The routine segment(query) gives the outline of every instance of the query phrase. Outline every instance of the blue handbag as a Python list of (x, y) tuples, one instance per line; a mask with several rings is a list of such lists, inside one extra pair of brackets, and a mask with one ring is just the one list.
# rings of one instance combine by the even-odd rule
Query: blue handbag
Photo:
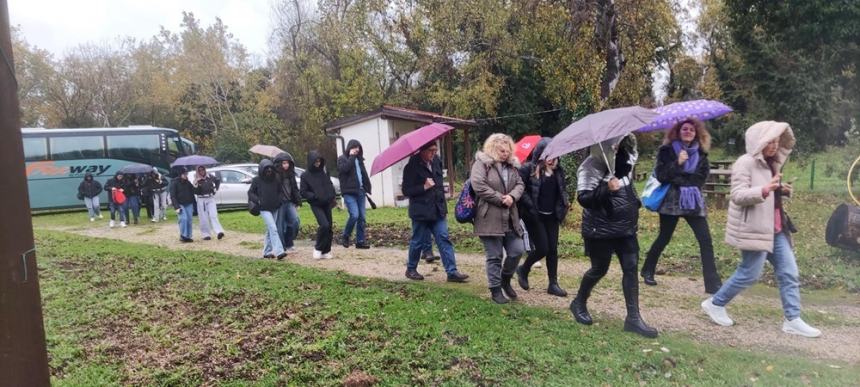
[(642, 202), (646, 209), (654, 212), (658, 211), (671, 185), (667, 183), (660, 183), (652, 173), (646, 183), (642, 196)]

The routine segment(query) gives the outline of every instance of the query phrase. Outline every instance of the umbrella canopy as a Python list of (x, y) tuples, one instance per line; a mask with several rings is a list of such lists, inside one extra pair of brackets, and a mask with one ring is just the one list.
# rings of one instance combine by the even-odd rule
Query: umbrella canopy
[(553, 138), (541, 155), (541, 159), (548, 159), (557, 158), (568, 153), (599, 143), (605, 140), (621, 136), (642, 128), (654, 120), (659, 115), (655, 111), (637, 106), (612, 109), (588, 115), (570, 125)]
[(218, 164), (218, 161), (212, 157), (199, 155), (191, 155), (178, 158), (171, 164), (171, 167), (186, 166), (205, 166), (214, 165)]
[(371, 169), (371, 175), (375, 175), (394, 164), (413, 154), (423, 146), (439, 138), (454, 128), (451, 126), (439, 123), (434, 123), (417, 129), (402, 136), (381, 153), (375, 157)]
[(265, 156), (270, 158), (274, 158), (281, 153), (285, 153), (285, 151), (275, 146), (258, 144), (250, 148), (249, 152)]
[(701, 120), (708, 120), (719, 117), (733, 111), (732, 108), (718, 101), (704, 99), (689, 101), (677, 102), (654, 109), (659, 115), (658, 117), (638, 132), (646, 132), (670, 128), (678, 122), (688, 118), (695, 118)]
[(528, 135), (523, 137), (516, 143), (514, 152), (518, 159), (523, 162), (527, 159), (541, 139), (541, 135)]
[(135, 163), (137, 164), (130, 164), (123, 167), (118, 170), (119, 173), (126, 174), (141, 174), (153, 172), (154, 168), (150, 165)]

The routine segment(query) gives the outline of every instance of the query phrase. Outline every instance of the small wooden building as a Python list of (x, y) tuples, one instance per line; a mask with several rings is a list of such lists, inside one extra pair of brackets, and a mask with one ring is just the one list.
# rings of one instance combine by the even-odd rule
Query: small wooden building
[[(347, 143), (354, 139), (359, 141), (363, 147), (366, 168), (369, 174), (375, 157), (401, 136), (423, 126), (437, 122), (453, 126), (457, 129), (452, 132), (463, 130), (466, 165), (470, 165), (472, 153), (469, 141), (469, 128), (478, 125), (475, 121), (444, 116), (436, 113), (385, 105), (373, 111), (337, 120), (326, 125), (325, 130), (331, 136), (338, 138), (336, 149), (338, 156), (342, 154)], [(405, 159), (371, 178), (372, 192), (371, 198), (379, 206), (396, 206), (408, 203), (402, 195), (401, 186), (403, 169), (409, 159)], [(448, 182), (447, 187), (449, 195), (453, 194), (450, 188), (454, 186), (454, 161), (457, 156), (453, 155), (452, 137), (450, 133), (439, 140), (440, 156), (447, 175)]]

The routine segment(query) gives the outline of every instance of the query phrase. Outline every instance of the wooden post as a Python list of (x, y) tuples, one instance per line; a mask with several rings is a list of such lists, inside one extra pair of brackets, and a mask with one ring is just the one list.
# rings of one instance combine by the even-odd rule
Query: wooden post
[(11, 386), (50, 386), (50, 380), (37, 267), (26, 175), (19, 116), (18, 86), (15, 79), (7, 0), (0, 0), (0, 92), (0, 131), (3, 139), (0, 143), (0, 163), (5, 171), (0, 177), (0, 183), (4, 188), (0, 209), (3, 219), (0, 223), (0, 384)]
[(467, 179), (468, 177), (468, 173), (471, 169), (472, 161), (472, 152), (469, 135), (470, 127), (463, 127), (464, 140), (465, 164), (465, 169), (467, 172)]
[(450, 199), (454, 196), (455, 187), (454, 187), (456, 171), (454, 163), (453, 152), (453, 141), (452, 139), (453, 133), (449, 132), (444, 138), (445, 148), (445, 157), (448, 171), (449, 191), (448, 195)]

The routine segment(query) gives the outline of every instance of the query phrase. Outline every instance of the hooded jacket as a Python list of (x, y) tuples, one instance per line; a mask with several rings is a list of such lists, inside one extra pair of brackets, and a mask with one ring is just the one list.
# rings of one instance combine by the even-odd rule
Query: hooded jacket
[[(201, 196), (213, 196), (220, 188), (220, 184), (221, 182), (219, 178), (213, 174), (207, 171), (205, 176), (195, 175), (195, 181), (193, 185), (195, 186), (195, 194)], [(198, 171), (200, 170), (198, 167)]]
[[(578, 168), (577, 191), (577, 200), (583, 208), (581, 231), (584, 238), (597, 239), (611, 239), (629, 237), (637, 235), (639, 210), (641, 204), (631, 183), (633, 168), (638, 157), (635, 136), (621, 136), (601, 142), (600, 146), (592, 146), (591, 153)], [(607, 160), (614, 163), (614, 176), (621, 181), (622, 186), (618, 191), (612, 192), (608, 189), (609, 172)], [(618, 150), (613, 150), (616, 145)]]
[(151, 193), (159, 193), (164, 192), (168, 184), (167, 180), (161, 175), (157, 173), (153, 173), (147, 180), (147, 185), (146, 189)]
[(181, 205), (195, 204), (195, 188), (190, 180), (181, 178), (181, 174), (171, 181), (169, 188), (169, 194), (172, 202), (175, 209), (179, 209)]
[[(478, 236), (504, 236), (509, 224), (516, 235), (523, 236), (523, 230), (520, 224), (518, 210), (516, 203), (522, 197), (524, 190), (524, 186), (518, 171), (519, 163), (515, 156), (511, 156), (508, 163), (505, 163), (505, 171), (508, 175), (508, 184), (505, 185), (497, 162), (489, 155), (479, 151), (471, 168), (470, 177), (471, 185), (477, 197), (477, 210), (474, 222), (474, 233)], [(502, 203), (503, 195), (511, 195), (515, 202), (511, 207), (505, 207)]]
[[(371, 194), (371, 183), (364, 164), (363, 149), (360, 142), (353, 139), (348, 142), (345, 153), (337, 158), (337, 165), (342, 194), (358, 194), (360, 188), (357, 175), (355, 161), (358, 160), (364, 190), (367, 194)], [(360, 149), (357, 155), (353, 156), (349, 155), (349, 150), (357, 146)]]
[[(795, 138), (789, 124), (782, 122), (764, 121), (752, 125), (745, 133), (746, 154), (742, 155), (732, 166), (731, 185), (731, 193), (727, 219), (725, 238), (726, 243), (741, 250), (773, 252), (775, 225), (775, 197), (779, 192), (773, 191), (765, 197), (762, 193), (763, 187), (770, 184), (773, 174), (762, 152), (768, 143), (775, 139), (779, 139), (779, 148), (773, 160), (774, 167), (778, 172), (787, 161), (795, 143)], [(789, 217), (783, 216), (784, 225)], [(790, 233), (784, 233), (791, 240)], [(783, 231), (791, 228), (783, 226)]]
[[(128, 180), (126, 175), (122, 173), (117, 172), (114, 177), (110, 179), (106, 182), (104, 186), (104, 190), (108, 192), (108, 202), (113, 204), (113, 197), (112, 192), (113, 188), (120, 189), (127, 195), (126, 191), (128, 190)], [(118, 179), (118, 175), (123, 175), (123, 180)]]
[(520, 177), (525, 184), (525, 190), (523, 195), (518, 203), (521, 217), (536, 220), (538, 217), (538, 206), (540, 194), (540, 189), (542, 182), (546, 179), (551, 179), (556, 182), (556, 186), (558, 189), (557, 197), (560, 199), (555, 203), (553, 214), (559, 221), (563, 221), (566, 216), (570, 202), (569, 201), (569, 195), (566, 190), (566, 178), (564, 169), (559, 164), (553, 172), (553, 176), (535, 176), (535, 171), (539, 164), (540, 157), (552, 139), (548, 137), (544, 137), (538, 143), (525, 164), (519, 168)]
[[(282, 195), (282, 186), (277, 171), (273, 162), (268, 159), (263, 159), (259, 165), (259, 174), (253, 179), (248, 191), (248, 196), (249, 200), (259, 204), (259, 210), (273, 212), (280, 208)], [(272, 175), (267, 175), (267, 171), (271, 171)]]
[(81, 197), (92, 198), (99, 195), (102, 191), (102, 184), (95, 180), (92, 173), (86, 173), (84, 179), (80, 184), (78, 188), (78, 195)]
[[(330, 177), (325, 167), (325, 160), (316, 150), (311, 150), (307, 157), (307, 170), (302, 174), (300, 192), (302, 197), (306, 199), (312, 206), (327, 208), (331, 206), (336, 196), (336, 192)], [(313, 166), (317, 159), (321, 161), (320, 167)]]
[[(290, 202), (298, 206), (302, 201), (300, 192), (296, 181), (295, 166), (295, 161), (292, 155), (287, 152), (282, 152), (276, 156), (273, 162), (275, 169), (278, 173), (279, 180), (282, 185), (282, 202)], [(289, 169), (285, 171), (281, 166), (283, 161), (289, 161), (290, 165)]]
[[(430, 163), (430, 170), (419, 155), (413, 155), (409, 160), (403, 171), (402, 188), (403, 194), (409, 198), (408, 214), (411, 219), (417, 221), (436, 221), (447, 216), (447, 204), (445, 199), (441, 158), (434, 156)], [(428, 189), (424, 189), (424, 184), (428, 178), (432, 179), (436, 185)]]

